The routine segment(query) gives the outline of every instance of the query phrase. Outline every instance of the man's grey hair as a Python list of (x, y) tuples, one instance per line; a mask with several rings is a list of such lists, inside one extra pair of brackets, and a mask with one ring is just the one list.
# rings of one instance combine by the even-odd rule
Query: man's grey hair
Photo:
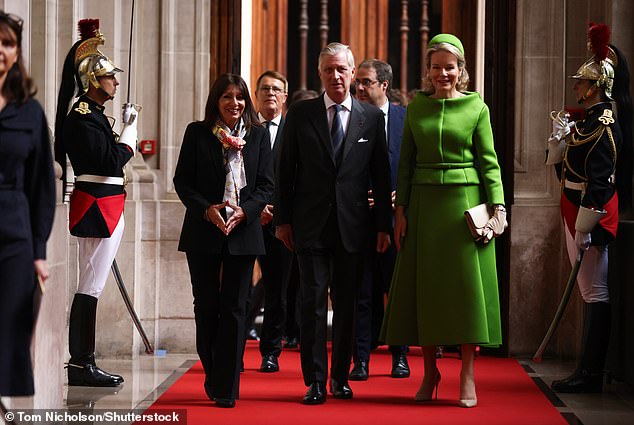
[(347, 61), (350, 68), (355, 68), (355, 63), (354, 58), (351, 50), (349, 46), (341, 43), (335, 42), (331, 42), (326, 47), (321, 50), (319, 57), (318, 65), (318, 69), (321, 70), (322, 60), (324, 56), (334, 56), (342, 52), (346, 52)]

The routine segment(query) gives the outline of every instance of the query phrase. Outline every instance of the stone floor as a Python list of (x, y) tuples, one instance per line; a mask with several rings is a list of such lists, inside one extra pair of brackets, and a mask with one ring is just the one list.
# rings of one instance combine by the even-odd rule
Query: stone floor
[(604, 386), (604, 394), (558, 394), (550, 390), (549, 386), (553, 380), (565, 378), (574, 370), (575, 364), (558, 362), (553, 360), (536, 363), (528, 359), (520, 359), (518, 360), (540, 388), (568, 421), (572, 425), (629, 425), (634, 424), (634, 389), (627, 384), (615, 382)]
[[(103, 360), (98, 364), (106, 370), (115, 371), (125, 376), (126, 382), (118, 391), (84, 387), (65, 387), (66, 395), (65, 399), (68, 408), (123, 409), (145, 409), (198, 360), (196, 354), (169, 354), (163, 357), (142, 356), (135, 360)], [(566, 376), (574, 368), (574, 364), (548, 361), (539, 364), (520, 358), (520, 362), (537, 384), (570, 424), (597, 425), (630, 425), (634, 423), (634, 389), (622, 383), (607, 384), (605, 393), (597, 395), (554, 394), (548, 387), (553, 379), (559, 379)]]
[(70, 409), (92, 408), (99, 409), (146, 409), (157, 399), (181, 376), (194, 364), (198, 361), (197, 354), (169, 354), (164, 356), (155, 356), (143, 355), (134, 360), (113, 360), (103, 359), (98, 362), (98, 366), (107, 371), (122, 375), (126, 381), (122, 386), (115, 388), (78, 387), (65, 386), (65, 404)]

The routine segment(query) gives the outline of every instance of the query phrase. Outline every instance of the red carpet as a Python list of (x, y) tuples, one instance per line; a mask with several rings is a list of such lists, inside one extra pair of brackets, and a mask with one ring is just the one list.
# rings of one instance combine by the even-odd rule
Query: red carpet
[(247, 424), (251, 425), (284, 424), (312, 425), (339, 424), (353, 425), (390, 424), (435, 424), (537, 425), (568, 424), (565, 420), (540, 391), (516, 360), (479, 356), (476, 361), (476, 380), (479, 406), (471, 409), (458, 408), (460, 359), (453, 353), (438, 361), (442, 378), (439, 388), (439, 400), (417, 404), (413, 399), (422, 379), (422, 357), (418, 348), (413, 348), (409, 356), (412, 375), (409, 379), (390, 379), (391, 355), (385, 348), (372, 353), (370, 365), (370, 380), (363, 382), (350, 382), (355, 395), (352, 400), (337, 400), (329, 396), (325, 405), (307, 406), (300, 403), (306, 390), (301, 375), (298, 350), (285, 350), (280, 357), (281, 372), (268, 374), (258, 372), (260, 357), (256, 343), (249, 341), (245, 356), (245, 373), (241, 374), (240, 398), (233, 409), (216, 408), (206, 397), (203, 390), (204, 377), (201, 364), (197, 363), (154, 403), (148, 411), (156, 409), (187, 409), (187, 424)]

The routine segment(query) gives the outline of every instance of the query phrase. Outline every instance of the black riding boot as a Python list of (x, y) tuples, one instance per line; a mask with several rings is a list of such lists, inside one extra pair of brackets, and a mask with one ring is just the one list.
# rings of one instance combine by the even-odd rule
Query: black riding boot
[(76, 386), (113, 387), (122, 384), (124, 380), (121, 376), (107, 373), (96, 366), (94, 357), (97, 298), (87, 295), (77, 293), (74, 297), (69, 320), (69, 349), (71, 357), (68, 364), (68, 384)]
[(611, 308), (608, 302), (585, 303), (584, 322), (581, 357), (577, 370), (569, 377), (562, 380), (553, 381), (551, 388), (555, 391), (562, 393), (598, 393), (602, 392), (604, 372), (604, 365), (609, 342), (611, 323)]

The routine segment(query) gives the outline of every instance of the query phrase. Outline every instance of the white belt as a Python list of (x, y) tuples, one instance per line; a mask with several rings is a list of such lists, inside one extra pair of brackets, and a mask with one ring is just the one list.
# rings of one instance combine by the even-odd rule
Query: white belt
[(95, 175), (84, 174), (76, 177), (76, 182), (85, 182), (106, 184), (115, 185), (124, 185), (124, 177), (115, 177)]
[(582, 183), (572, 182), (568, 180), (564, 180), (564, 187), (568, 189), (580, 191), (584, 192), (586, 189), (587, 184), (586, 183)]

